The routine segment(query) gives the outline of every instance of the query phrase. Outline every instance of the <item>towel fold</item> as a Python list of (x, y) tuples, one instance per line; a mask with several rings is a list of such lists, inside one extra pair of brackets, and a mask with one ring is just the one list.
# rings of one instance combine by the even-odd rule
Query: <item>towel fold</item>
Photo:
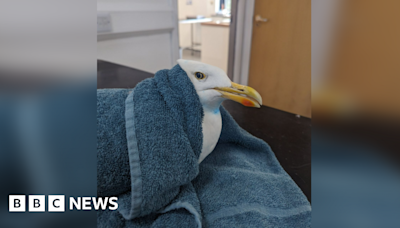
[(311, 207), (306, 197), (291, 178), (280, 165), (270, 147), (264, 141), (253, 136), (238, 126), (234, 120), (225, 109), (220, 108), (223, 122), (221, 136), (216, 148), (200, 165), (199, 175), (193, 182), (199, 198), (204, 219), (204, 227), (310, 227)]
[(126, 98), (131, 91), (126, 89), (108, 89), (106, 90), (98, 90), (97, 93), (97, 195), (102, 197), (116, 195), (129, 191), (131, 186), (129, 159), (127, 144), (125, 124), (125, 102)]
[[(103, 141), (98, 144), (99, 172), (98, 189), (99, 195), (112, 194), (119, 195), (119, 212), (127, 220), (147, 216), (156, 213), (171, 213), (181, 217), (183, 213), (175, 213), (181, 208), (191, 213), (190, 222), (200, 226), (200, 204), (191, 182), (198, 174), (198, 159), (201, 152), (202, 140), (202, 131), (201, 127), (203, 111), (197, 94), (191, 82), (184, 71), (177, 65), (173, 69), (158, 71), (154, 78), (142, 81), (134, 90), (99, 90), (98, 97), (98, 123), (102, 126), (98, 127), (98, 139)], [(108, 180), (115, 180), (118, 184), (114, 187)], [(120, 166), (115, 170), (110, 170), (114, 166)], [(129, 178), (125, 175), (129, 169)], [(173, 219), (167, 216), (162, 217), (166, 219)], [(118, 177), (118, 171), (122, 174)], [(125, 99), (120, 99), (123, 95)]]
[(185, 72), (177, 65), (173, 69), (158, 71), (154, 78), (147, 79), (137, 85), (134, 90), (116, 89), (98, 90), (98, 195), (103, 196), (118, 195), (118, 211), (98, 211), (98, 227), (269, 227), (310, 227), (311, 206), (302, 192), (280, 165), (267, 143), (243, 131), (224, 108), (220, 108), (223, 122), (221, 136), (215, 150), (199, 165), (198, 161), (202, 144), (202, 133), (201, 124), (203, 113), (199, 98)]

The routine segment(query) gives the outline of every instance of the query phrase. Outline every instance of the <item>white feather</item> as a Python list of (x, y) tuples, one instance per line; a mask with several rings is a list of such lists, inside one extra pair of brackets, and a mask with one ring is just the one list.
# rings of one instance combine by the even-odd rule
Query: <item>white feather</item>
[[(192, 82), (198, 94), (203, 107), (204, 115), (202, 124), (203, 132), (203, 142), (202, 151), (199, 158), (199, 163), (203, 161), (214, 149), (220, 137), (222, 126), (222, 122), (221, 115), (219, 111), (219, 108), (222, 102), (225, 98), (221, 97), (222, 94), (212, 88), (218, 87), (231, 87), (231, 81), (222, 69), (204, 63), (179, 59), (178, 63), (184, 71), (185, 71)], [(200, 80), (195, 77), (195, 72), (200, 72), (206, 75), (205, 79)]]

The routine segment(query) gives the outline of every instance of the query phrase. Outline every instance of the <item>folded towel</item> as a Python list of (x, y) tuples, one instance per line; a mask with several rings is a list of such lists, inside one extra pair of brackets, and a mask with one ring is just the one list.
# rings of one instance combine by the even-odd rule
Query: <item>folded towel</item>
[(216, 148), (200, 165), (199, 175), (193, 182), (199, 198), (204, 219), (203, 227), (311, 227), (311, 207), (306, 197), (291, 178), (280, 165), (270, 147), (264, 141), (253, 136), (238, 126), (234, 120), (225, 109), (220, 108), (223, 123), (221, 135)]
[(98, 216), (98, 227), (105, 227), (281, 227), (310, 227), (310, 219), (311, 207), (305, 196), (280, 165), (270, 148), (265, 142), (252, 136), (238, 126), (231, 116), (221, 107), (221, 113), (223, 122), (221, 136), (216, 148), (199, 166), (198, 161), (202, 144), (202, 135), (201, 122), (203, 113), (197, 94), (185, 72), (177, 65), (173, 69), (160, 71), (152, 78), (139, 83), (134, 90), (98, 90), (98, 175), (98, 195), (118, 195), (119, 211), (99, 211)]
[[(98, 172), (98, 189), (99, 195), (110, 194), (119, 195), (119, 211), (124, 218), (128, 220), (156, 213), (165, 213), (182, 208), (190, 212), (192, 218), (188, 222), (200, 225), (200, 204), (191, 182), (198, 175), (198, 159), (201, 152), (202, 142), (202, 133), (201, 124), (203, 112), (198, 96), (191, 82), (184, 71), (177, 65), (173, 69), (160, 71), (152, 78), (143, 81), (126, 97), (130, 90), (99, 90), (98, 97), (98, 123), (102, 124), (98, 129), (98, 140), (103, 140), (98, 146), (99, 159)], [(117, 183), (117, 187), (105, 185), (114, 179)], [(109, 170), (118, 165), (117, 171), (104, 171), (103, 169)], [(125, 177), (128, 169), (131, 178)], [(125, 94), (126, 100), (119, 98)], [(121, 121), (125, 123), (125, 127), (121, 127)], [(164, 215), (165, 220), (172, 218)], [(125, 194), (120, 194), (128, 190), (132, 190)], [(113, 110), (120, 113), (114, 115)], [(184, 222), (183, 218), (176, 221)], [(182, 217), (182, 213), (178, 213), (179, 217)], [(126, 161), (120, 162), (123, 157)], [(119, 177), (118, 172), (123, 172)], [(105, 117), (109, 120), (101, 120)]]
[(108, 196), (117, 195), (129, 191), (131, 186), (129, 159), (128, 152), (125, 125), (125, 99), (132, 90), (120, 89), (110, 89), (108, 90), (98, 90), (97, 93), (97, 192), (98, 196)]

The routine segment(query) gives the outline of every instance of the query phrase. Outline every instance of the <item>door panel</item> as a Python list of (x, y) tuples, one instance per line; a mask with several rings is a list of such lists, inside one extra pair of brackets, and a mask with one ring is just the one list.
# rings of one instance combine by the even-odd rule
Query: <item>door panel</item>
[(254, 21), (253, 28), (251, 54), (249, 76), (249, 85), (259, 91), (263, 99), (263, 104), (272, 107), (304, 116), (311, 117), (311, 0), (256, 0), (254, 12), (254, 16), (260, 15), (260, 16), (269, 20), (266, 22), (261, 22), (257, 25)]

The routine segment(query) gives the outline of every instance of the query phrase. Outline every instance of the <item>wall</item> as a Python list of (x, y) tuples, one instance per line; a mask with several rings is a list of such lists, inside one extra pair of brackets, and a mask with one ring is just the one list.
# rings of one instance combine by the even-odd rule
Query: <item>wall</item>
[(186, 16), (193, 15), (202, 15), (206, 17), (210, 17), (211, 15), (215, 13), (214, 6), (214, 0), (192, 0), (192, 4), (191, 5), (187, 5), (187, 0), (178, 0), (178, 18), (181, 19), (186, 19)]
[(331, 47), (332, 39), (334, 33), (335, 21), (339, 18), (334, 18), (339, 15), (338, 10), (339, 5), (341, 1), (333, 0), (320, 0), (318, 1), (312, 1), (312, 15), (311, 20), (312, 28), (311, 32), (312, 38), (312, 80), (312, 84), (313, 88), (319, 85), (324, 79), (322, 78), (326, 65)]
[(93, 41), (96, 36), (96, 28), (93, 26), (96, 20), (94, 9), (96, 2), (91, 0), (85, 1), (70, 0), (68, 1), (60, 1), (42, 0), (38, 1), (0, 1), (0, 68), (3, 70), (8, 69), (11, 71), (24, 72), (40, 72), (40, 74), (61, 75), (82, 77), (82, 75), (93, 75), (93, 71), (96, 67), (95, 55), (96, 47)]
[(112, 32), (98, 33), (97, 52), (97, 58), (153, 73), (161, 69), (171, 68), (179, 57), (179, 45), (177, 11), (177, 0), (97, 0), (97, 12), (110, 12), (112, 27)]
[[(210, 17), (211, 15), (215, 13), (214, 4), (214, 0), (192, 0), (192, 5), (187, 5), (187, 0), (178, 0), (178, 16), (179, 20), (184, 20), (187, 16), (191, 16), (202, 15), (206, 17)], [(179, 24), (179, 41), (180, 47), (189, 47), (191, 43), (191, 24)], [(201, 42), (201, 27), (198, 23), (193, 25), (194, 31), (194, 42), (199, 43)]]
[(228, 59), (229, 33), (229, 27), (227, 26), (205, 25), (201, 25), (202, 33), (202, 45), (201, 62), (216, 66), (227, 72)]

